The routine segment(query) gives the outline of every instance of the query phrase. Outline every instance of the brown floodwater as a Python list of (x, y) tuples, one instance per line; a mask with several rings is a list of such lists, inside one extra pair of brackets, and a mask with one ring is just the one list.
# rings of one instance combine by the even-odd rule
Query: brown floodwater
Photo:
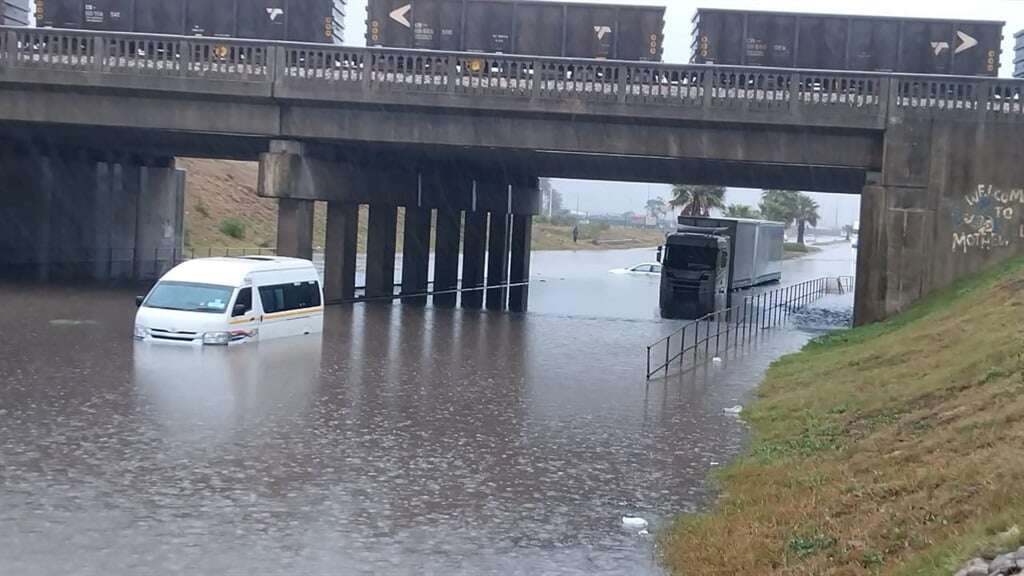
[[(696, 510), (708, 498), (707, 473), (741, 450), (745, 432), (741, 421), (724, 409), (744, 402), (771, 360), (802, 345), (817, 329), (786, 328), (770, 332), (713, 366), (649, 383), (644, 380), (644, 346), (678, 325), (656, 317), (657, 278), (610, 275), (607, 270), (652, 259), (651, 250), (597, 253), (536, 253), (530, 314), (518, 315), (378, 304), (332, 307), (328, 312), (325, 334), (223, 349), (138, 344), (132, 341), (133, 292), (115, 289), (0, 285), (4, 309), (0, 330), (0, 573), (21, 575), (198, 574), (658, 574), (654, 538), (622, 524), (623, 515), (647, 518), (652, 534), (677, 513)], [(844, 245), (786, 265), (786, 281), (852, 272), (852, 252)]]

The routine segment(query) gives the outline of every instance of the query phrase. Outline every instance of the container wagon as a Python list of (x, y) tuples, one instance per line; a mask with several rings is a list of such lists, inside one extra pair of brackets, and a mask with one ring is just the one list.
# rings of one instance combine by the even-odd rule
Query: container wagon
[(1017, 78), (1024, 78), (1024, 29), (1015, 35), (1016, 42), (1015, 49), (1015, 60), (1014, 58), (1015, 67), (1014, 76)]
[(998, 76), (1004, 22), (810, 14), (710, 9), (698, 9), (693, 22), (693, 63), (835, 70), (875, 71), (943, 75)]
[(369, 0), (366, 39), (367, 46), (581, 58), (601, 58), (637, 61), (661, 61), (664, 35), (664, 7), (511, 0)]
[(206, 36), (327, 43), (341, 43), (345, 0), (37, 0), (38, 26), (45, 27), (198, 36)]
[(28, 26), (30, 10), (29, 6), (30, 0), (0, 0), (0, 25), (9, 26)]

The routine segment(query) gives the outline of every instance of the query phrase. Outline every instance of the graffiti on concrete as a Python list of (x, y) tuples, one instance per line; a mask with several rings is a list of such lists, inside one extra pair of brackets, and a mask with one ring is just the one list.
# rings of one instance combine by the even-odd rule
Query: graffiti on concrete
[(952, 249), (954, 253), (968, 253), (974, 251), (987, 251), (1024, 243), (1024, 188), (1002, 188), (991, 185), (979, 185), (976, 190), (964, 195), (964, 205), (953, 210), (953, 228)]

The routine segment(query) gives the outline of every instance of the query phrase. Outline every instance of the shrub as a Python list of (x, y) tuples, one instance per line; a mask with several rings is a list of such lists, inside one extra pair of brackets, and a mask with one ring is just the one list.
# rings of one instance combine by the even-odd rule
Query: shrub
[(221, 221), (219, 227), (220, 232), (232, 238), (238, 239), (240, 240), (245, 238), (246, 232), (246, 226), (243, 222), (236, 218), (230, 217), (231, 218), (226, 218)]

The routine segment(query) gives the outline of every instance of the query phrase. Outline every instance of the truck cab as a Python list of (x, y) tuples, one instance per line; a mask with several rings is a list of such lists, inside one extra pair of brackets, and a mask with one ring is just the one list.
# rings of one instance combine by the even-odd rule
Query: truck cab
[(660, 307), (662, 318), (696, 319), (727, 307), (730, 283), (730, 240), (719, 229), (709, 228), (696, 229), (684, 226), (678, 231), (667, 236), (663, 258), (660, 292)]

